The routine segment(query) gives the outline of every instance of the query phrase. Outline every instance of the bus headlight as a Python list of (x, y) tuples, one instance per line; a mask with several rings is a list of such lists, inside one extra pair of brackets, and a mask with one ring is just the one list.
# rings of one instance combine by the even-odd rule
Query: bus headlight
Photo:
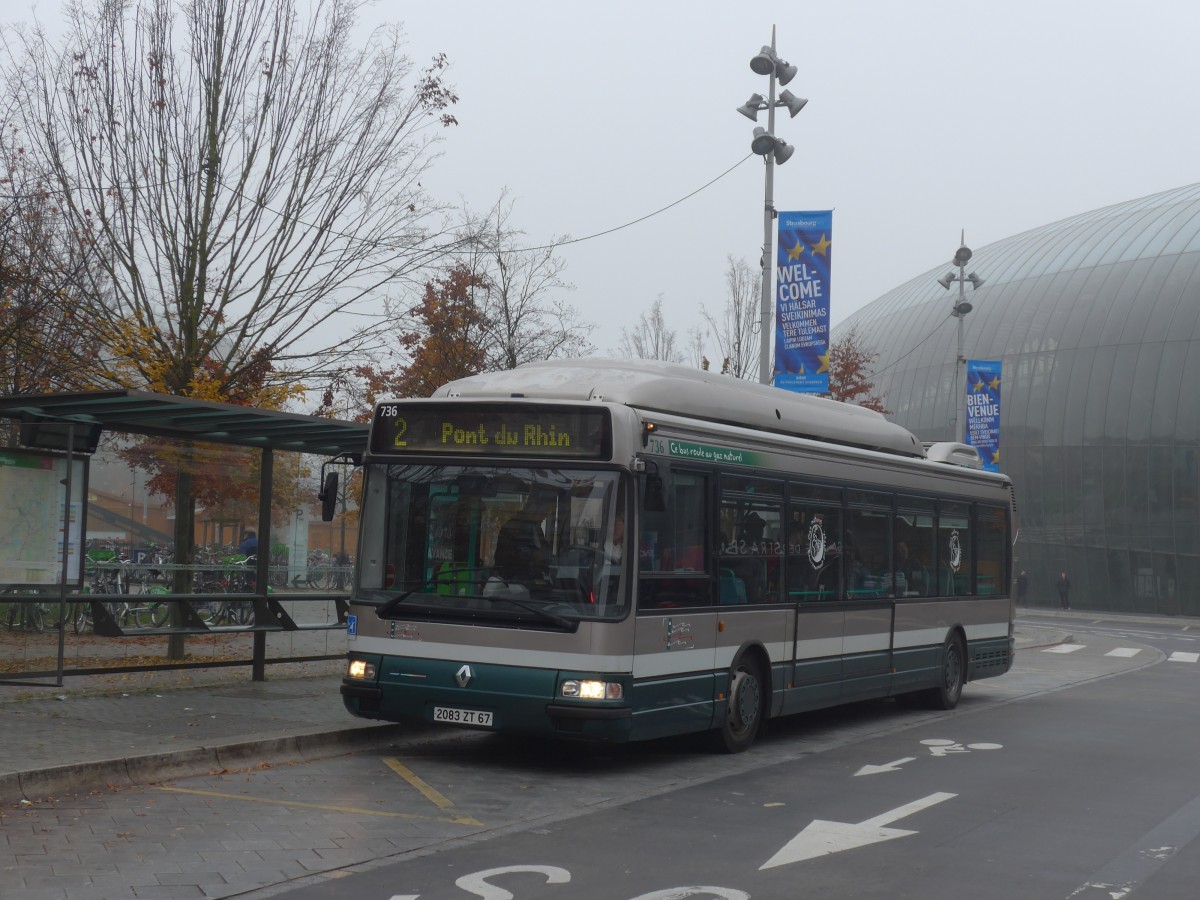
[(567, 680), (562, 683), (562, 696), (576, 698), (594, 700), (623, 700), (623, 687), (621, 683), (596, 680)]
[(376, 667), (374, 663), (361, 659), (351, 659), (348, 664), (347, 675), (349, 678), (365, 680), (374, 680), (376, 677)]

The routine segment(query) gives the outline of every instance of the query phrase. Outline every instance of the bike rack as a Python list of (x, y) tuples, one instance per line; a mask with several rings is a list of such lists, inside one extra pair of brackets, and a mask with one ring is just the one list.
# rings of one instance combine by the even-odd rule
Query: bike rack
[[(127, 628), (120, 625), (112, 616), (105, 604), (112, 601), (90, 597), (93, 620), (92, 633), (98, 636), (113, 637), (183, 634), (289, 632), (312, 630), (333, 630), (345, 628), (348, 621), (349, 607), (347, 600), (341, 597), (333, 597), (339, 618), (333, 623), (297, 624), (274, 596), (241, 596), (222, 594), (217, 595), (158, 595), (158, 602), (168, 602), (180, 608), (182, 621), (179, 626), (143, 627)], [(203, 602), (232, 599), (252, 602), (253, 618), (251, 623), (244, 625), (211, 625), (203, 620), (192, 604), (196, 601)], [(310, 594), (302, 597), (306, 600), (314, 599)]]

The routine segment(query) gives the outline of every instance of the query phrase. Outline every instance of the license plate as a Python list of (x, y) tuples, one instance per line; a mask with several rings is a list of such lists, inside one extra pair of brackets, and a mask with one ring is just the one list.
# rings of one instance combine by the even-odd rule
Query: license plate
[(482, 711), (443, 707), (433, 707), (433, 718), (435, 722), (439, 722), (486, 727), (491, 727), (493, 723), (493, 713), (489, 711)]

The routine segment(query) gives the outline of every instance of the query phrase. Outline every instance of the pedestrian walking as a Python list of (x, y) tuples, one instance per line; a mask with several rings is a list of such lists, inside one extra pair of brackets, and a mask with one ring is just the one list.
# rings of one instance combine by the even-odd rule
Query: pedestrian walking
[(1024, 606), (1027, 598), (1028, 584), (1028, 579), (1026, 571), (1022, 570), (1017, 577), (1016, 581), (1017, 595), (1017, 599), (1018, 605)]
[(1070, 581), (1065, 570), (1060, 575), (1057, 584), (1060, 600), (1061, 608), (1065, 610), (1070, 610), (1069, 597)]

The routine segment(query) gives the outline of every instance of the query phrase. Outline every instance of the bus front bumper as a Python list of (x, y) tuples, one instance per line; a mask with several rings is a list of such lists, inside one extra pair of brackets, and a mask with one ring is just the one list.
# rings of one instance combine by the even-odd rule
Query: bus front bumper
[(580, 677), (579, 673), (472, 664), (472, 684), (460, 685), (453, 679), (463, 664), (442, 661), (384, 658), (378, 668), (381, 677), (374, 681), (344, 677), (340, 689), (346, 711), (356, 716), (375, 720), (458, 724), (488, 730), (544, 737), (607, 742), (629, 741), (633, 727), (633, 710), (624, 702), (557, 699), (562, 681)]

